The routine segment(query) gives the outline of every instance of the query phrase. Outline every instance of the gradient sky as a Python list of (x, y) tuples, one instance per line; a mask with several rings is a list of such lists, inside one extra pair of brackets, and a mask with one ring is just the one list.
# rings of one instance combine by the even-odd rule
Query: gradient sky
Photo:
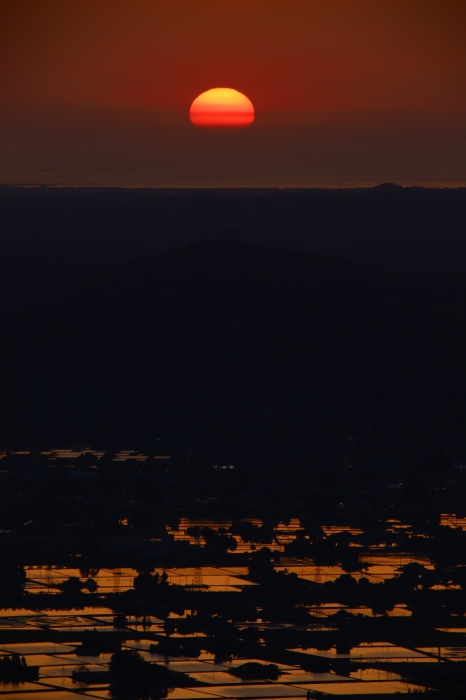
[[(466, 1), (459, 0), (0, 0), (0, 182), (150, 186), (340, 186), (356, 186), (392, 180), (405, 184), (466, 185)], [(243, 130), (202, 130), (189, 124), (189, 106), (198, 93), (221, 85), (245, 92), (256, 108), (255, 125)]]

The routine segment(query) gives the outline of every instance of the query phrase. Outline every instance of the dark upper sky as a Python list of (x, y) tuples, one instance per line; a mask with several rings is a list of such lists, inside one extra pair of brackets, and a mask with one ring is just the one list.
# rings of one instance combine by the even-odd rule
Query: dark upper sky
[[(54, 182), (58, 184), (96, 184), (174, 186), (326, 186), (375, 184), (388, 179), (405, 184), (466, 185), (466, 2), (460, 0), (134, 0), (0, 0), (0, 81), (2, 108), (0, 114), (0, 182)], [(201, 92), (220, 85), (244, 91), (256, 107), (255, 125), (243, 130), (198, 130), (189, 123), (190, 102)]]

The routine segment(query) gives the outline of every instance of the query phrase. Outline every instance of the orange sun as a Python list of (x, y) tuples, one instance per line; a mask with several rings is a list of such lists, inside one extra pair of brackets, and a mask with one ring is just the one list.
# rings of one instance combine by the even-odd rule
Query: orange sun
[(255, 111), (252, 102), (243, 94), (236, 90), (229, 88), (213, 88), (199, 95), (193, 102), (190, 109), (190, 119), (194, 126), (211, 127), (245, 127), (250, 125), (254, 120)]

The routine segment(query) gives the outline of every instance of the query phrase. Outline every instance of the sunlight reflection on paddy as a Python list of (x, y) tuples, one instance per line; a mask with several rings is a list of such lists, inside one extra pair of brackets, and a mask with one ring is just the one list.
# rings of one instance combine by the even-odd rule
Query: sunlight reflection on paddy
[(211, 700), (214, 696), (210, 688), (203, 688), (193, 689), (187, 688), (185, 689), (181, 688), (177, 688), (169, 691), (167, 698), (170, 700), (201, 700), (203, 697), (207, 700)]
[(208, 691), (214, 694), (232, 698), (271, 698), (298, 697), (303, 695), (301, 688), (283, 685), (279, 683), (273, 684), (264, 683), (263, 685), (250, 684), (239, 686), (233, 685), (226, 685), (210, 686)]
[[(54, 666), (40, 664), (40, 679), (44, 678), (71, 677), (72, 672), (76, 668), (76, 664), (72, 663), (68, 664), (61, 663), (58, 665), (52, 665)], [(85, 666), (88, 671), (99, 671), (106, 670), (106, 665), (86, 663)]]
[(47, 667), (55, 666), (60, 667), (69, 665), (71, 666), (76, 664), (75, 660), (70, 658), (68, 661), (65, 656), (59, 657), (53, 654), (32, 654), (26, 655), (26, 659), (29, 665), (34, 666)]
[[(62, 695), (61, 691), (56, 694), (44, 685), (32, 682), (26, 682), (21, 684), (21, 689), (11, 690), (12, 686), (6, 686), (2, 684), (0, 686), (2, 688), (1, 695), (6, 698), (9, 697), (15, 700), (25, 700), (43, 698), (53, 697), (53, 700), (68, 700), (73, 697), (76, 700), (77, 695)], [(44, 691), (45, 695), (41, 695), (40, 691)]]
[(451, 661), (466, 661), (466, 647), (462, 646), (455, 647), (449, 646), (443, 646), (439, 647), (416, 647), (420, 651), (432, 655), (437, 661), (439, 650), (441, 658), (450, 660)]
[(194, 672), (189, 674), (189, 677), (197, 682), (197, 681), (214, 685), (223, 684), (228, 684), (239, 685), (243, 684), (243, 680), (230, 674), (226, 671), (214, 671), (214, 670), (209, 673), (203, 672)]
[[(285, 544), (295, 539), (296, 533), (302, 529), (299, 519), (293, 518), (288, 524), (280, 523), (273, 531), (270, 541), (266, 542), (246, 542), (238, 535), (233, 535), (237, 543), (236, 553), (244, 553), (253, 551), (256, 548), (265, 545), (270, 546), (271, 549), (282, 552)], [(228, 531), (233, 523), (232, 519), (223, 521), (211, 519), (195, 520), (188, 518), (182, 517), (179, 522), (177, 529), (167, 529), (168, 534), (174, 537), (175, 541), (185, 541), (191, 544), (203, 543), (202, 537), (198, 540), (192, 535), (187, 533), (188, 529), (194, 527), (202, 528), (206, 527), (216, 531), (223, 529)], [(262, 527), (262, 520), (255, 518), (248, 518), (241, 521), (243, 523), (248, 523), (257, 527)]]
[[(334, 673), (314, 673), (305, 671), (296, 665), (277, 664), (282, 672), (277, 682), (249, 683), (228, 673), (229, 669), (250, 662), (264, 663), (263, 659), (236, 658), (230, 663), (216, 664), (212, 653), (203, 651), (197, 658), (176, 657), (150, 653), (148, 648), (157, 641), (149, 638), (153, 633), (165, 636), (162, 618), (150, 617), (148, 629), (142, 630), (142, 618), (133, 616), (126, 619), (127, 636), (147, 635), (144, 639), (123, 641), (122, 649), (137, 649), (145, 661), (160, 663), (174, 671), (189, 674), (193, 682), (207, 683), (208, 687), (178, 688), (167, 696), (176, 700), (224, 698), (271, 698), (304, 697), (308, 689), (334, 695), (404, 693), (416, 687), (405, 682), (400, 674), (373, 668), (352, 669), (348, 676), (340, 676)], [(100, 683), (87, 690), (71, 682), (70, 675), (74, 668), (85, 665), (91, 670), (106, 670), (111, 654), (80, 657), (74, 653), (79, 642), (63, 644), (45, 643), (3, 646), (6, 653), (13, 650), (26, 654), (29, 666), (40, 666), (40, 682), (30, 684), (37, 691), (33, 696), (60, 700), (61, 688), (65, 688), (65, 697), (94, 697), (109, 698), (108, 691)], [(68, 636), (86, 629), (113, 630), (114, 612), (108, 608), (88, 607), (82, 609), (42, 612), (26, 611), (0, 611), (0, 628), (5, 629), (37, 628), (42, 637), (41, 628), (69, 632)], [(424, 647), (413, 650), (388, 643), (359, 644), (351, 649), (348, 654), (337, 654), (335, 645), (327, 650), (295, 648), (294, 652), (324, 657), (323, 668), (333, 667), (333, 659), (348, 659), (354, 662), (351, 667), (387, 662), (437, 663), (438, 647)], [(160, 567), (151, 570), (161, 575), (166, 572), (169, 583), (191, 588), (200, 575), (204, 587), (212, 591), (241, 591), (242, 587), (258, 585), (246, 578), (249, 572), (246, 559), (239, 559), (244, 566)], [(328, 602), (318, 605), (308, 605), (305, 609), (310, 615), (303, 626), (269, 621), (264, 611), (257, 613), (259, 621), (246, 623), (251, 629), (275, 632), (281, 630), (336, 631), (336, 621), (326, 619), (343, 610), (357, 616), (375, 617), (369, 604), (358, 606)], [(422, 556), (412, 556), (406, 551), (391, 551), (388, 546), (373, 547), (366, 545), (360, 560), (364, 569), (350, 574), (354, 579), (367, 578), (372, 583), (381, 583), (400, 574), (399, 568), (415, 561), (429, 569), (433, 568), (429, 558)], [(275, 570), (288, 572), (310, 581), (324, 584), (346, 574), (341, 566), (317, 566), (311, 558), (283, 556)], [(27, 592), (49, 591), (60, 595), (60, 589), (52, 588), (74, 576), (85, 582), (78, 567), (31, 567), (27, 568)], [(102, 568), (92, 578), (98, 583), (98, 593), (121, 592), (132, 589), (137, 570), (133, 568)], [(280, 523), (273, 531), (273, 543), (243, 542), (237, 534), (238, 553), (265, 546), (281, 552), (302, 530), (299, 520), (295, 519), (286, 524)], [(233, 521), (195, 520), (181, 518), (178, 530), (169, 530), (175, 541), (185, 540), (193, 545), (205, 543), (202, 537), (197, 540), (186, 532), (189, 527), (208, 527), (217, 531), (223, 527), (227, 532)], [(348, 526), (323, 526), (323, 532), (329, 536), (345, 532), (359, 540), (350, 544), (361, 549), (362, 530)], [(466, 647), (441, 647), (442, 660), (466, 661)], [(398, 604), (386, 614), (392, 617), (412, 616), (405, 604)], [(167, 617), (174, 620), (186, 617), (194, 611), (180, 609), (177, 614), (168, 611)], [(175, 631), (169, 638), (204, 638), (204, 632), (182, 635)], [(20, 700), (24, 689), (30, 697), (31, 687), (21, 686), (21, 693), (8, 692), (6, 696)], [(332, 601), (334, 587), (322, 587), (323, 599)], [(406, 530), (409, 526), (394, 519), (391, 524), (395, 530)], [(244, 521), (261, 529), (263, 524), (260, 519), (248, 519)], [(448, 628), (441, 631), (465, 633), (466, 628)], [(290, 644), (300, 644), (300, 636)], [(185, 560), (173, 558), (178, 564)], [(344, 662), (341, 670), (349, 665)], [(161, 615), (166, 615), (154, 608)]]
[(154, 644), (154, 640), (145, 638), (147, 639), (128, 640), (124, 641), (122, 645), (124, 648), (142, 650), (148, 651), (151, 644)]
[(362, 643), (357, 646), (352, 647), (348, 653), (338, 653), (336, 647), (334, 646), (327, 650), (311, 647), (304, 649), (296, 648), (289, 650), (292, 651), (329, 658), (344, 659), (369, 659), (373, 660), (378, 659), (396, 659), (423, 658), (423, 654), (417, 651), (402, 647), (389, 643), (377, 643)]
[[(224, 591), (238, 591), (244, 586), (257, 585), (253, 582), (241, 577), (247, 575), (248, 571), (246, 566), (225, 568), (208, 566), (200, 568), (202, 583), (211, 590)], [(64, 582), (71, 577), (79, 577), (82, 583), (86, 582), (86, 577), (81, 576), (79, 569), (71, 568), (47, 569), (28, 567), (26, 571), (27, 579), (26, 590), (34, 594), (46, 590), (51, 593), (59, 594), (61, 590), (55, 586)], [(96, 575), (91, 577), (97, 584), (99, 593), (123, 592), (132, 589), (137, 573), (136, 569), (126, 568), (120, 569), (102, 569)], [(194, 567), (153, 568), (153, 573), (161, 575), (166, 572), (169, 584), (184, 586), (192, 585), (196, 571)]]
[[(74, 691), (81, 691), (85, 690), (90, 692), (95, 689), (100, 690), (106, 690), (108, 687), (108, 682), (100, 683), (90, 682), (92, 683), (86, 684), (77, 683), (70, 677), (66, 676), (62, 678), (55, 678), (43, 679), (39, 682), (41, 686), (51, 689), (58, 689), (62, 688)], [(105, 670), (101, 668), (100, 670)]]
[(108, 664), (112, 656), (112, 653), (101, 653), (101, 654), (92, 656), (92, 655), (87, 656), (79, 655), (73, 653), (66, 656), (60, 655), (62, 654), (56, 656), (57, 662), (62, 662), (66, 661), (77, 664), (80, 663), (97, 663)]
[(466, 628), (464, 627), (457, 627), (459, 628), (453, 627), (448, 627), (446, 628), (435, 628), (439, 631), (447, 633), (457, 633), (466, 634)]
[(373, 668), (362, 668), (350, 672), (350, 678), (357, 679), (363, 681), (398, 681), (403, 679), (400, 674), (389, 671), (383, 669)]
[[(363, 682), (355, 681), (347, 684), (333, 683), (325, 684), (325, 693), (331, 695), (378, 695), (413, 692), (418, 690), (419, 686), (408, 683), (397, 681)], [(302, 686), (303, 690), (313, 690), (322, 692), (324, 687), (317, 685)]]
[(65, 653), (74, 651), (75, 646), (68, 644), (48, 642), (36, 642), (32, 643), (12, 643), (2, 644), (2, 650), (10, 653), (27, 654), (46, 654)]
[[(80, 578), (83, 583), (88, 577), (82, 575), (80, 570), (75, 568), (52, 568), (26, 567), (26, 590), (30, 592), (37, 592), (45, 589), (52, 593), (60, 593), (60, 589), (56, 588), (57, 584), (61, 584), (71, 577), (75, 577)], [(123, 568), (121, 569), (101, 569), (98, 573), (93, 576), (88, 576), (96, 582), (100, 593), (121, 592), (133, 588), (134, 577), (138, 574), (136, 570), (131, 568)]]
[(42, 687), (36, 689), (45, 691), (43, 693), (39, 692), (15, 695), (11, 696), (12, 700), (38, 700), (41, 698), (55, 700), (77, 700), (77, 698), (81, 698), (88, 697), (88, 698), (95, 697), (95, 693), (99, 693), (103, 692), (106, 694), (98, 697), (111, 698), (107, 691), (89, 691), (89, 695), (81, 690), (78, 695), (76, 692), (64, 690), (63, 691), (59, 690), (55, 691), (49, 688)]
[(334, 682), (338, 681), (343, 682), (350, 680), (346, 677), (331, 673), (323, 673), (307, 672), (300, 669), (296, 669), (292, 671), (286, 671), (282, 673), (279, 678), (280, 683), (293, 684), (324, 682)]
[(171, 670), (184, 673), (205, 675), (207, 673), (211, 673), (221, 672), (225, 673), (229, 666), (206, 662), (191, 660), (193, 661), (187, 660), (185, 661), (177, 661), (166, 664)]

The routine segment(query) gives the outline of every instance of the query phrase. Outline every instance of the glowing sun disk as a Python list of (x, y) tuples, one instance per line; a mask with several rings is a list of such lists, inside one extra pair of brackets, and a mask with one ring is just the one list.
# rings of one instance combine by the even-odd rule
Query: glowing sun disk
[(238, 91), (230, 88), (213, 88), (199, 95), (193, 102), (190, 109), (190, 120), (196, 126), (233, 127), (240, 127), (249, 126), (254, 120), (255, 114), (253, 104), (245, 95)]

